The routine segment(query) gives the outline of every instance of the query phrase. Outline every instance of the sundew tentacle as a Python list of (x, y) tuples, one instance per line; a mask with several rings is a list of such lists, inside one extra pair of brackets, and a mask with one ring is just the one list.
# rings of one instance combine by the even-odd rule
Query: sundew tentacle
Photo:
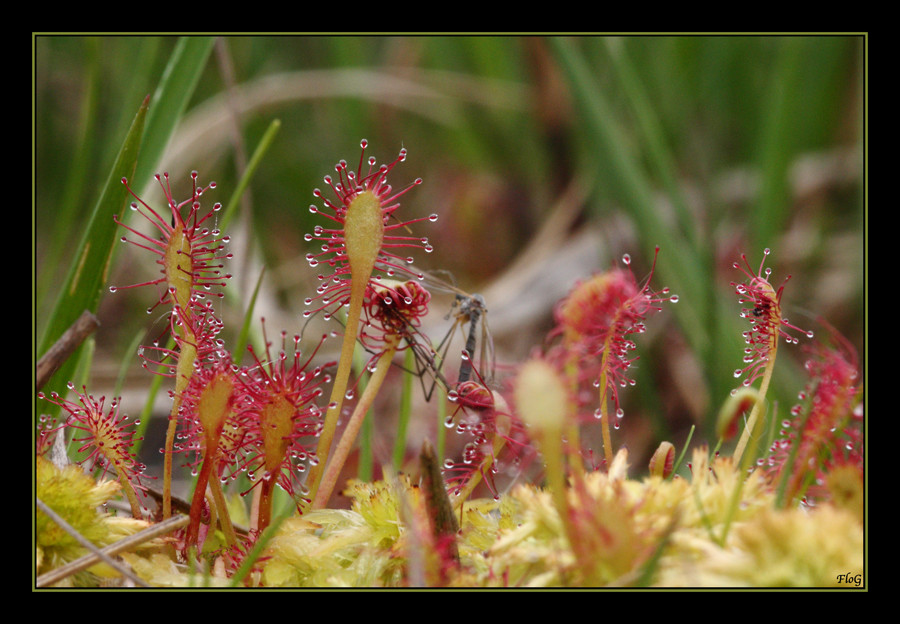
[(271, 344), (266, 337), (265, 354), (258, 354), (248, 347), (255, 364), (242, 370), (238, 378), (243, 398), (241, 425), (246, 429), (231, 457), (235, 472), (245, 470), (252, 483), (251, 489), (259, 487), (261, 492), (256, 528), (262, 531), (271, 520), (272, 498), (276, 484), (295, 498), (298, 508), (310, 503), (308, 488), (297, 486), (308, 465), (316, 465), (318, 459), (313, 449), (322, 427), (323, 411), (317, 402), (323, 394), (322, 385), (331, 379), (324, 371), (333, 363), (312, 366), (312, 362), (322, 344), (324, 336), (310, 355), (303, 354), (299, 348), (300, 336), (294, 336), (292, 355), (287, 350), (287, 334), (282, 332), (281, 349), (276, 354), (271, 351)]
[[(104, 474), (109, 471), (114, 472), (130, 504), (133, 516), (139, 519), (143, 517), (143, 511), (136, 492), (147, 491), (142, 482), (145, 466), (137, 460), (132, 450), (134, 443), (134, 428), (140, 421), (131, 421), (119, 411), (119, 399), (113, 399), (107, 410), (104, 397), (97, 398), (88, 394), (86, 388), (82, 386), (82, 392), (78, 392), (78, 402), (64, 400), (55, 392), (48, 396), (39, 392), (37, 396), (61, 407), (68, 415), (63, 427), (67, 427), (83, 432), (72, 438), (74, 442), (82, 443), (77, 452), (88, 454), (80, 463), (100, 467)], [(69, 390), (75, 390), (75, 385), (69, 382)]]
[[(231, 254), (223, 250), (229, 239), (216, 229), (208, 229), (203, 224), (221, 209), (221, 203), (215, 203), (210, 211), (200, 216), (201, 204), (199, 200), (203, 193), (216, 187), (214, 181), (204, 187), (197, 187), (198, 175), (196, 171), (191, 173), (193, 188), (191, 198), (178, 203), (172, 197), (168, 173), (155, 175), (165, 194), (170, 217), (166, 219), (135, 194), (124, 177), (121, 181), (136, 200), (130, 207), (149, 221), (159, 234), (159, 238), (153, 238), (122, 222), (114, 214), (114, 220), (135, 238), (121, 237), (122, 242), (127, 242), (157, 255), (157, 262), (161, 267), (161, 276), (157, 279), (125, 286), (110, 286), (110, 291), (150, 285), (163, 286), (159, 300), (147, 312), (151, 312), (157, 305), (176, 303), (186, 310), (192, 300), (212, 295), (211, 288), (223, 286), (230, 275), (224, 274), (224, 260), (231, 258)], [(183, 207), (190, 205), (187, 215), (182, 214)]]

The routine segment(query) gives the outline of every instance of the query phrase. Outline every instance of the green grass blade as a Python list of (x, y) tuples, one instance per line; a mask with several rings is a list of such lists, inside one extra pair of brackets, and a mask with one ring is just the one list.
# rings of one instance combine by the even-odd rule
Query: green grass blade
[(672, 150), (666, 143), (666, 136), (657, 114), (652, 105), (641, 81), (641, 77), (629, 57), (625, 40), (617, 38), (605, 38), (612, 66), (627, 98), (629, 107), (637, 121), (648, 158), (648, 163), (652, 167), (673, 204), (682, 233), (696, 250), (698, 234), (697, 228), (677, 179), (677, 168)]
[(261, 271), (255, 287), (250, 299), (238, 337), (232, 351), (233, 357), (236, 364), (240, 364), (242, 360), (244, 352), (249, 341), (250, 330), (255, 306), (265, 273), (265, 266)]
[[(100, 198), (93, 211), (63, 288), (51, 313), (37, 355), (45, 352), (84, 310), (97, 311), (114, 250), (118, 227), (111, 217), (115, 214), (123, 215), (128, 192), (121, 182), (122, 178), (145, 180), (159, 160), (193, 92), (214, 41), (212, 37), (187, 37), (180, 40), (152, 100), (146, 98), (139, 109), (126, 136)], [(46, 386), (46, 392), (56, 391), (64, 395), (65, 386), (73, 371), (77, 355), (63, 364)]]
[[(413, 375), (409, 372), (405, 372), (403, 376), (401, 400), (398, 417), (398, 430), (393, 453), (393, 466), (396, 471), (401, 471), (406, 453), (407, 443), (407, 431), (411, 415), (413, 384)], [(413, 349), (405, 349), (404, 367), (406, 371), (415, 370), (415, 362)]]
[(247, 554), (240, 566), (230, 579), (230, 587), (236, 587), (240, 586), (264, 552), (269, 543), (277, 534), (282, 523), (294, 514), (292, 508), (284, 512), (276, 515), (268, 526), (254, 543), (252, 549)]
[[(66, 182), (57, 208), (54, 212), (54, 223), (50, 233), (51, 239), (45, 251), (46, 255), (37, 282), (37, 298), (42, 299), (56, 287), (54, 277), (61, 262), (68, 262), (70, 250), (67, 242), (72, 239), (72, 234), (80, 229), (78, 208), (86, 193), (86, 185), (89, 178), (88, 157), (71, 158), (71, 166), (65, 174)], [(99, 111), (100, 95), (100, 49), (96, 38), (87, 38), (84, 43), (87, 57), (83, 82), (83, 96), (77, 128), (77, 139), (71, 155), (93, 153)], [(41, 326), (40, 331), (44, 331), (45, 327)]]
[(157, 89), (153, 95), (147, 120), (146, 138), (142, 146), (141, 160), (134, 175), (136, 189), (148, 182), (156, 171), (172, 136), (194, 92), (196, 85), (205, 66), (215, 41), (215, 37), (183, 37), (178, 42)]
[[(365, 483), (373, 479), (374, 467), (374, 452), (373, 447), (375, 431), (373, 410), (371, 407), (367, 412), (358, 437), (358, 446), (359, 450), (357, 478)], [(370, 375), (366, 368), (368, 355), (362, 345), (358, 344), (354, 356), (354, 370), (357, 376), (357, 388), (360, 395), (364, 392), (369, 380)]]
[(236, 213), (239, 203), (240, 198), (248, 186), (264, 155), (268, 150), (281, 126), (281, 121), (277, 119), (272, 121), (261, 139), (249, 161), (245, 170), (234, 191), (226, 204), (221, 221), (221, 229), (225, 231)]
[(672, 471), (669, 476), (669, 479), (673, 479), (676, 475), (688, 450), (690, 447), (690, 443), (695, 430), (695, 425), (692, 425), (678, 457), (673, 465)]
[(681, 297), (681, 302), (673, 310), (696, 352), (704, 355), (709, 352), (712, 343), (708, 325), (701, 311), (708, 296), (706, 274), (699, 257), (680, 234), (667, 225), (658, 212), (651, 183), (646, 177), (637, 159), (628, 149), (629, 142), (623, 134), (611, 105), (602, 94), (586, 61), (568, 38), (553, 38), (552, 48), (569, 83), (580, 110), (580, 117), (584, 124), (584, 134), (598, 160), (611, 169), (619, 184), (617, 190), (619, 198), (628, 209), (643, 240), (649, 244), (659, 244), (666, 260), (660, 262), (658, 269), (667, 285)]
[[(118, 227), (111, 216), (115, 214), (122, 214), (128, 194), (120, 179), (129, 177), (135, 170), (148, 109), (148, 103), (146, 99), (137, 112), (98, 202), (93, 211), (77, 254), (52, 312), (44, 335), (40, 343), (39, 354), (45, 352), (77, 318), (84, 310), (96, 311), (106, 277)], [(65, 385), (71, 375), (77, 356), (63, 364), (46, 386), (47, 393), (54, 390), (63, 394)]]

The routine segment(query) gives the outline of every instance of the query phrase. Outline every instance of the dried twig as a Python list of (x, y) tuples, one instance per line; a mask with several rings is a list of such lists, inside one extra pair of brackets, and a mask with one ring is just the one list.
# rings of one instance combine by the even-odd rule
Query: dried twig
[(38, 362), (36, 368), (36, 390), (40, 390), (49, 379), (88, 336), (95, 331), (100, 324), (96, 316), (86, 309), (77, 320), (66, 331)]
[(119, 553), (130, 550), (143, 543), (187, 525), (189, 518), (183, 515), (174, 516), (163, 522), (158, 523), (106, 547), (99, 549), (39, 499), (35, 499), (38, 508), (86, 548), (90, 551), (87, 555), (44, 574), (36, 578), (36, 587), (46, 587), (51, 586), (69, 576), (86, 569), (101, 561), (105, 562), (139, 586), (148, 586), (143, 580), (135, 576), (132, 571), (119, 562), (112, 558)]

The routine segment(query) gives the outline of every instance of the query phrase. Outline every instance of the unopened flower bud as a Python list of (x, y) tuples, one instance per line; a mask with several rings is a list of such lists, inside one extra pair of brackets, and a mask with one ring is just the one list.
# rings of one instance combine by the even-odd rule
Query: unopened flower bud
[(675, 448), (670, 442), (664, 441), (659, 446), (651, 458), (649, 464), (649, 470), (651, 475), (666, 478), (670, 476), (674, 468)]

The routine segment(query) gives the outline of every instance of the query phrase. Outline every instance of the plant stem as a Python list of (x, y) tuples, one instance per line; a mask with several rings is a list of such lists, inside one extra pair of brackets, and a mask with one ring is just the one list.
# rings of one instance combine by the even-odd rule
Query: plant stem
[[(566, 438), (568, 442), (567, 450), (568, 460), (573, 473), (584, 474), (584, 466), (581, 455), (580, 433), (578, 424), (574, 419), (567, 427)], [(572, 392), (577, 394), (577, 377), (578, 373), (577, 369), (578, 363), (573, 358), (566, 366), (566, 371), (568, 378), (572, 380), (573, 387)]]
[(584, 475), (584, 467), (580, 450), (580, 435), (578, 423), (574, 421), (568, 425), (566, 433), (566, 454), (568, 458), (569, 467), (573, 475)]
[(310, 499), (315, 500), (322, 479), (323, 471), (329, 456), (332, 441), (341, 410), (349, 379), (356, 342), (359, 323), (361, 317), (363, 298), (368, 281), (353, 279), (350, 303), (339, 363), (332, 391), (316, 451), (318, 462), (312, 466), (307, 481)]
[[(403, 378), (400, 406), (398, 416), (397, 436), (394, 442), (393, 457), (393, 466), (396, 471), (400, 472), (406, 455), (407, 443), (407, 431), (411, 413), (412, 391), (412, 374), (407, 373)], [(404, 363), (406, 370), (412, 370), (415, 364), (414, 353), (412, 349), (408, 349), (405, 354), (405, 361)]]
[(312, 509), (325, 508), (348, 456), (356, 440), (358, 432), (363, 422), (365, 416), (380, 388), (388, 372), (399, 341), (399, 336), (391, 334), (387, 338), (387, 347), (380, 357), (364, 391), (357, 404), (338, 443), (330, 457), (326, 468), (319, 481), (319, 485), (313, 497)]
[(188, 545), (195, 544), (198, 537), (202, 508), (205, 497), (210, 474), (214, 463), (211, 453), (204, 460), (199, 474), (196, 483), (190, 511), (190, 522), (187, 533), (186, 541)]
[(607, 369), (609, 354), (609, 341), (608, 339), (603, 352), (601, 363), (601, 373), (599, 382), (600, 392), (601, 425), (602, 437), (604, 449), (604, 455), (608, 471), (612, 464), (613, 458), (612, 446), (609, 425), (609, 415), (607, 405), (607, 394), (608, 390)]
[(169, 417), (166, 435), (164, 452), (163, 487), (163, 519), (168, 519), (171, 515), (171, 506), (172, 462), (174, 443), (177, 428), (179, 411), (182, 403), (182, 394), (190, 379), (197, 353), (195, 346), (196, 342), (188, 324), (183, 324), (185, 335), (179, 355), (176, 371), (176, 377), (173, 404)]
[(139, 520), (143, 519), (143, 515), (139, 501), (133, 487), (126, 476), (123, 472), (119, 472), (118, 478), (131, 507), (133, 517)]
[(502, 450), (506, 442), (506, 437), (509, 433), (511, 425), (509, 416), (502, 414), (497, 414), (498, 427), (492, 445), (492, 452), (484, 457), (478, 470), (474, 472), (464, 486), (454, 497), (454, 510), (459, 510), (474, 490), (476, 486), (480, 483), (485, 472), (491, 469), (496, 458)]
[(268, 475), (267, 479), (264, 475), (261, 485), (257, 522), (256, 528), (261, 531), (266, 529), (271, 521), (271, 515), (274, 489), (277, 479), (276, 475)]
[(232, 523), (230, 519), (230, 515), (225, 497), (220, 482), (217, 477), (209, 480), (209, 484), (218, 512), (219, 523), (226, 538), (226, 542), (229, 546), (233, 546), (237, 544), (237, 537)]
[(543, 431), (541, 449), (543, 454), (546, 468), (546, 481), (566, 536), (573, 551), (577, 548), (570, 510), (564, 456), (561, 440), (558, 433)]
[(773, 336), (770, 339), (769, 359), (760, 388), (756, 403), (755, 403), (741, 437), (736, 447), (733, 455), (733, 459), (735, 466), (740, 466), (743, 454), (751, 436), (754, 431), (756, 423), (759, 417), (761, 405), (763, 404), (773, 373), (777, 350), (777, 332), (773, 332)]

